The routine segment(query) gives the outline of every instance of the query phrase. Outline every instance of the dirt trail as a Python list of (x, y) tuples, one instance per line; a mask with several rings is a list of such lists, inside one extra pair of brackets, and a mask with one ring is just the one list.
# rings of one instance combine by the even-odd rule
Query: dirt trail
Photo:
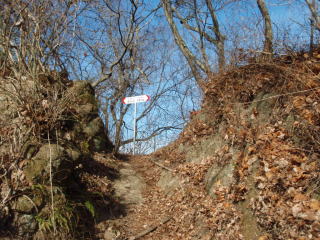
[[(162, 162), (158, 162), (160, 156), (152, 155), (147, 156), (130, 156), (123, 164), (119, 171), (121, 176), (114, 182), (115, 194), (120, 197), (120, 203), (125, 206), (124, 212), (123, 216), (118, 216), (112, 220), (108, 220), (98, 224), (97, 228), (101, 230), (99, 235), (99, 239), (106, 240), (212, 240), (214, 235), (210, 228), (211, 221), (213, 216), (212, 214), (215, 204), (212, 199), (206, 192), (204, 184), (198, 180), (203, 178), (203, 174), (199, 175), (199, 171), (207, 172), (197, 165), (191, 168), (187, 166), (182, 169), (176, 166), (175, 168), (165, 156), (161, 156)], [(196, 175), (196, 179), (191, 178), (192, 173)], [(218, 212), (216, 217), (220, 217)]]
[(160, 202), (165, 196), (157, 185), (160, 174), (159, 166), (156, 166), (153, 162), (149, 160), (149, 156), (131, 156), (127, 161), (122, 163), (122, 167), (120, 170), (120, 178), (114, 182), (115, 194), (120, 198), (120, 202), (126, 207), (125, 212), (125, 216), (99, 224), (98, 226), (101, 230), (100, 239), (111, 240), (160, 239), (166, 239), (162, 234), (160, 237), (158, 233), (160, 229), (164, 227), (167, 222), (172, 220), (169, 213), (158, 207), (161, 206)]

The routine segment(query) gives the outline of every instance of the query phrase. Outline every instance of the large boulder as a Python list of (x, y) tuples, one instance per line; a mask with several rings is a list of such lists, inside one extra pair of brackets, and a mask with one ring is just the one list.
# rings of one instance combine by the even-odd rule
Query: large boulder
[(78, 147), (85, 153), (92, 152), (107, 152), (112, 150), (113, 146), (107, 135), (105, 130), (104, 125), (99, 115), (98, 110), (98, 103), (96, 99), (94, 94), (94, 90), (89, 82), (83, 81), (75, 81), (72, 87), (67, 90), (66, 97), (73, 99), (74, 103), (71, 107), (76, 113), (71, 125), (68, 130), (64, 135), (67, 140), (75, 142)]

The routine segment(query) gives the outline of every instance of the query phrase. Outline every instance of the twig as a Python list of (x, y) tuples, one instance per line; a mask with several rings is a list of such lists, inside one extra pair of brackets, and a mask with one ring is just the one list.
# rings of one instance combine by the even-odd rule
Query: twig
[(232, 103), (233, 105), (236, 104), (247, 104), (259, 102), (268, 100), (281, 97), (284, 96), (294, 95), (296, 94), (308, 92), (315, 90), (320, 89), (320, 87), (315, 87), (317, 88), (313, 88), (299, 91), (287, 93), (285, 94), (280, 94), (272, 96), (258, 100), (243, 102), (236, 102)]
[(97, 179), (107, 187), (109, 187), (111, 186), (102, 180), (98, 178)]
[(2, 201), (1, 205), (4, 206), (5, 206), (7, 202), (7, 198), (8, 199), (10, 194), (11, 194), (12, 191), (11, 187)]
[(173, 218), (170, 216), (168, 217), (166, 217), (162, 219), (158, 225), (152, 226), (135, 236), (129, 237), (128, 240), (136, 240), (152, 232), (158, 228), (159, 226), (164, 224), (171, 220)]
[[(7, 170), (5, 168), (1, 168), (4, 170), (4, 174), (1, 175), (0, 178), (2, 178), (6, 176), (7, 174)], [(3, 165), (2, 162), (1, 165)]]
[(163, 168), (168, 171), (173, 172), (174, 172), (174, 170), (163, 165), (149, 158), (147, 159), (153, 162), (153, 163), (162, 168)]
[(28, 200), (29, 200), (29, 201), (35, 208), (38, 214), (39, 211), (36, 205), (32, 199), (26, 195), (21, 195), (24, 197)]
[(49, 153), (49, 176), (50, 184), (51, 202), (52, 220), (53, 223), (54, 235), (56, 235), (55, 215), (54, 206), (54, 201), (53, 186), (52, 169), (52, 150), (51, 148), (50, 135), (48, 130), (48, 135)]
[[(170, 172), (174, 173), (174, 170), (163, 165), (149, 158), (147, 159), (151, 161), (154, 163), (154, 164)], [(178, 180), (179, 186), (184, 193), (185, 193), (185, 191), (183, 187), (181, 179), (181, 175), (179, 175), (179, 179)]]

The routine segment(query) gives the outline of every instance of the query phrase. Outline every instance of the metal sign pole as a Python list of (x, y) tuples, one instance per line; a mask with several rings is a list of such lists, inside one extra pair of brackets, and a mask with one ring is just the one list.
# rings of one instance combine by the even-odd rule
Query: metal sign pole
[(134, 134), (133, 137), (133, 155), (135, 155), (135, 149), (136, 133), (136, 116), (137, 108), (137, 104), (135, 101), (134, 106), (134, 115), (133, 130), (134, 131), (133, 134)]

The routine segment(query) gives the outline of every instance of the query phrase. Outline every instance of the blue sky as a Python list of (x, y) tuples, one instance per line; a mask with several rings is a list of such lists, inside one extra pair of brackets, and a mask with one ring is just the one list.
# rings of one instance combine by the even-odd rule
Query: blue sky
[[(263, 42), (263, 23), (259, 12), (255, 0), (248, 0), (244, 1), (240, 1), (236, 4), (229, 5), (217, 13), (220, 21), (223, 33), (227, 35), (226, 48), (228, 56), (229, 50), (235, 47), (235, 42), (240, 47), (246, 49), (250, 48), (257, 49), (261, 49)], [(188, 72), (188, 67), (184, 59), (173, 41), (170, 30), (161, 10), (157, 11), (159, 16), (150, 18), (150, 24), (144, 28), (157, 37), (157, 41), (153, 48), (148, 50), (148, 54), (147, 58), (156, 65), (160, 65), (161, 55), (168, 52), (170, 56), (167, 60), (165, 69), (162, 76), (158, 70), (149, 75), (153, 82), (158, 82), (163, 79), (162, 86), (173, 84), (174, 80), (184, 79)], [(294, 41), (300, 37), (299, 41), (307, 40), (308, 33), (309, 29), (303, 25), (307, 22), (309, 14), (308, 10), (302, 1), (291, 1), (269, 0), (267, 3), (271, 16), (274, 28), (274, 32), (275, 38), (278, 38), (275, 42), (278, 48), (286, 31), (290, 30), (289, 41)], [(149, 119), (142, 120), (138, 123), (141, 133), (149, 128), (152, 128), (153, 121), (158, 124), (164, 124), (169, 123), (174, 120), (180, 110), (181, 101), (172, 90), (158, 102), (161, 119), (154, 116), (150, 113)], [(187, 115), (188, 111), (196, 110), (199, 106), (201, 102), (201, 96), (195, 89), (195, 83), (189, 81), (193, 87), (192, 90), (195, 94), (193, 99), (189, 95), (183, 103), (184, 111)], [(179, 131), (171, 131), (163, 134), (158, 142), (159, 146), (163, 146), (176, 137)], [(124, 138), (129, 138), (132, 134), (132, 106), (125, 119), (126, 125), (130, 130), (123, 130)], [(135, 92), (135, 95), (149, 94), (152, 102), (154, 100), (153, 96), (156, 89), (155, 85), (148, 85), (146, 84), (143, 89)], [(97, 72), (97, 66), (91, 63), (89, 57), (82, 65), (88, 64), (88, 71), (93, 78)], [(183, 36), (189, 41), (189, 45), (192, 46), (192, 35), (178, 24), (178, 26)], [(216, 58), (212, 47), (208, 45), (208, 53), (213, 65), (215, 63)], [(155, 0), (147, 1), (143, 1), (148, 4), (145, 9), (151, 9), (158, 5), (159, 1)], [(138, 116), (148, 105), (151, 102), (139, 104), (138, 111)], [(186, 86), (181, 86), (179, 91), (186, 91), (187, 83)], [(194, 54), (200, 56), (200, 53), (195, 51)], [(169, 40), (164, 45), (164, 40)], [(179, 71), (173, 74), (178, 68)], [(95, 26), (99, 29), (98, 25)]]
[[(233, 24), (238, 27), (244, 27), (243, 34), (243, 41), (246, 41), (242, 45), (244, 46), (261, 48), (263, 43), (263, 22), (261, 21), (261, 17), (255, 1), (253, 0), (248, 0), (221, 10), (218, 15), (221, 22), (222, 30), (227, 29), (228, 31)], [(292, 34), (300, 37), (300, 41), (304, 39), (308, 42), (307, 36), (309, 30), (302, 25), (306, 22), (309, 16), (308, 10), (303, 3), (295, 1), (277, 1), (274, 0), (266, 2), (269, 9), (272, 20), (275, 33), (275, 38), (281, 37), (285, 30), (282, 29), (283, 32), (278, 32), (278, 28), (283, 26), (287, 29), (290, 28)], [(175, 104), (165, 104), (162, 105), (169, 111), (175, 111)], [(174, 103), (174, 96), (170, 96), (163, 101)], [(191, 100), (187, 100), (186, 104), (190, 105), (187, 109), (193, 110), (194, 106), (191, 106)], [(175, 136), (179, 131), (170, 134), (170, 139), (174, 139)], [(145, 107), (143, 103), (139, 108), (141, 111)], [(154, 0), (152, 2), (153, 6), (159, 2)], [(166, 138), (160, 146), (168, 142)], [(246, 32), (246, 26), (251, 32), (250, 33)], [(152, 89), (149, 89), (149, 94), (152, 94)], [(144, 125), (144, 123), (140, 121), (139, 125)], [(199, 98), (198, 104), (197, 108), (201, 102)], [(155, 24), (160, 20), (155, 19)], [(232, 45), (231, 41), (227, 47)], [(212, 54), (213, 59), (216, 58)], [(130, 118), (130, 113), (127, 118)]]

